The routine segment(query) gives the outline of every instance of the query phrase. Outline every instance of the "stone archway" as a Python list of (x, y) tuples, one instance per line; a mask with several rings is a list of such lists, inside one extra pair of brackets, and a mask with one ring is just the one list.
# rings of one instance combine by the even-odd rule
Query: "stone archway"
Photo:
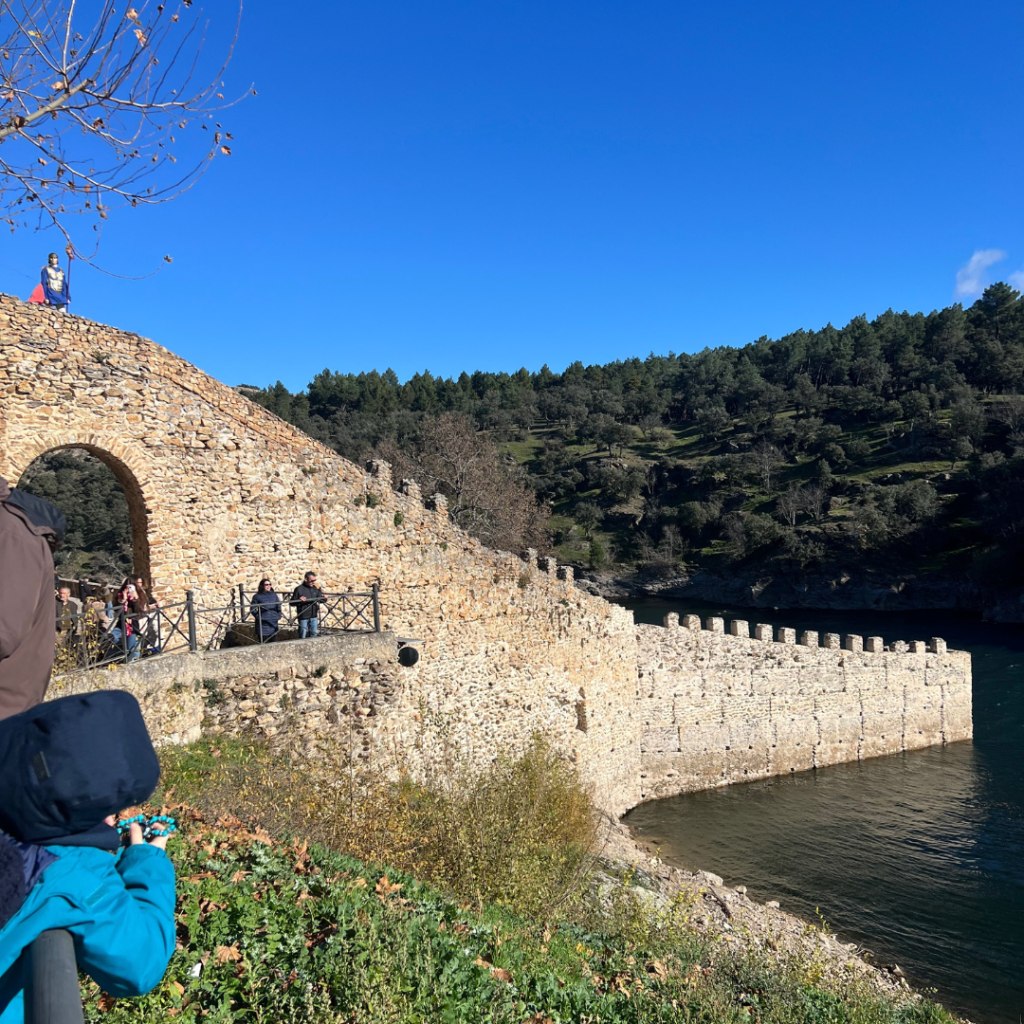
[[(153, 585), (148, 522), (149, 511), (143, 489), (135, 473), (124, 460), (100, 445), (75, 441), (55, 443), (34, 455), (18, 469), (16, 478), (8, 481), (13, 486), (17, 486), (28, 470), (39, 458), (54, 452), (73, 450), (84, 451), (96, 458), (112, 472), (123, 492), (127, 503), (132, 542), (133, 572), (143, 577), (148, 587)], [(39, 439), (38, 444), (45, 444), (44, 439)]]

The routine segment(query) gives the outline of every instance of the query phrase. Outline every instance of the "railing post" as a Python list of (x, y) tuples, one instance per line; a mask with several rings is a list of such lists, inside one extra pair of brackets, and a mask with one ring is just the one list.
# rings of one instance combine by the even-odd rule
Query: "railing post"
[(196, 627), (195, 614), (194, 591), (190, 589), (186, 591), (186, 599), (188, 626), (189, 646), (190, 652), (197, 652), (197, 646)]
[(26, 953), (28, 960), (25, 982), (25, 1024), (80, 1024), (84, 1021), (73, 937), (65, 929), (50, 929), (42, 932), (33, 942)]
[(374, 621), (374, 632), (381, 632), (380, 621), (379, 590), (378, 584), (374, 583), (372, 587), (373, 617)]
[(246, 618), (246, 612), (244, 596), (244, 584), (239, 582), (238, 587), (239, 613), (239, 620), (244, 622)]

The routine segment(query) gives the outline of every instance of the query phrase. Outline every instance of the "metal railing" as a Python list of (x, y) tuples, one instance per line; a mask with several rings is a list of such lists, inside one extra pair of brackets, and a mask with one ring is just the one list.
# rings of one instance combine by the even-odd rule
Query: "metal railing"
[[(272, 642), (285, 642), (355, 632), (381, 632), (379, 590), (376, 583), (369, 592), (326, 593), (317, 602), (302, 602), (285, 599), (268, 606), (246, 602), (242, 586), (232, 593), (230, 602), (218, 608), (198, 605), (193, 590), (186, 591), (185, 601), (157, 606), (141, 613), (114, 606), (111, 613), (92, 609), (57, 614), (55, 668), (58, 673), (78, 668), (95, 668), (167, 654), (202, 651)], [(316, 627), (300, 627), (303, 619), (315, 621)], [(312, 615), (307, 614), (312, 603), (315, 609)]]
[(50, 929), (42, 932), (28, 947), (24, 978), (25, 1024), (82, 1024), (84, 1019), (73, 936), (67, 931), (62, 929)]

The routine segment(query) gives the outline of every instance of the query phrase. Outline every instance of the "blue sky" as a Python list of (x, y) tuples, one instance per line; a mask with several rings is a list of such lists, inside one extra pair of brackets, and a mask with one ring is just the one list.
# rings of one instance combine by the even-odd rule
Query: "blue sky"
[[(734, 344), (893, 308), (928, 311), (955, 300), (971, 301), (984, 282), (1024, 273), (1024, 129), (1024, 4), (1002, 0), (969, 7), (944, 1), (829, 4), (798, 2), (711, 4), (550, 0), (497, 3), (311, 0), (299, 8), (248, 0), (228, 89), (259, 91), (224, 117), (234, 146), (184, 198), (159, 209), (114, 212), (102, 238), (101, 262), (119, 274), (146, 274), (169, 252), (175, 263), (144, 281), (115, 280), (75, 264), (75, 311), (151, 337), (228, 383), (284, 383), (297, 390), (323, 367), (345, 371), (394, 368), (403, 379), (423, 368), (448, 376), (463, 369), (516, 370)], [(8, 235), (0, 255), (0, 289), (27, 297), (53, 235)], [(230, 4), (220, 0), (207, 8), (215, 18)]]

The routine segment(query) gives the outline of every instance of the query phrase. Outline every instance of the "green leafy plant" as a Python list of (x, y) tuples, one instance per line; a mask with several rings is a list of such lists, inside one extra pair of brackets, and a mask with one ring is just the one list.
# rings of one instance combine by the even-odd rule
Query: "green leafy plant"
[[(278, 835), (233, 816), (221, 818), (179, 805), (170, 807), (181, 827), (168, 846), (177, 868), (176, 948), (163, 981), (152, 993), (136, 999), (112, 998), (88, 980), (81, 987), (87, 1024), (133, 1024), (169, 1020), (202, 1024), (346, 1024), (350, 1022), (540, 1024), (546, 1021), (579, 1024), (685, 1024), (955, 1024), (952, 1017), (927, 1000), (888, 999), (853, 978), (808, 980), (814, 966), (798, 959), (732, 950), (727, 944), (701, 938), (688, 927), (690, 907), (685, 898), (653, 912), (629, 875), (615, 882), (604, 915), (577, 921), (515, 913), (508, 904), (471, 907), (393, 866), (364, 862), (295, 836)], [(179, 783), (185, 768), (247, 759), (241, 747), (206, 746), (185, 753), (177, 762)], [(513, 781), (530, 786), (529, 772), (516, 771)]]
[(203, 697), (204, 703), (209, 707), (213, 707), (222, 705), (226, 702), (227, 698), (222, 689), (218, 680), (210, 678), (203, 678), (198, 685), (205, 691)]

